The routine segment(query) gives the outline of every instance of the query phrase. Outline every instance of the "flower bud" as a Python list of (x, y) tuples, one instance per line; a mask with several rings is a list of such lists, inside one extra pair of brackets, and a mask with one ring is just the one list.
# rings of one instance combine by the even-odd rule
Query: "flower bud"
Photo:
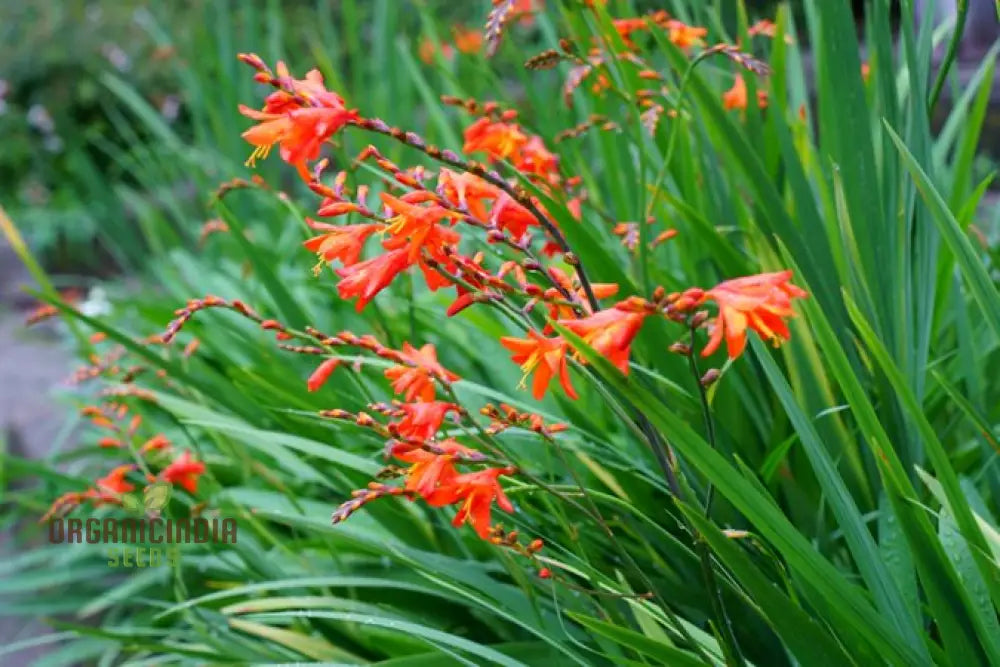
[(672, 353), (684, 356), (689, 356), (691, 353), (691, 349), (689, 345), (682, 342), (676, 342), (669, 346), (668, 350)]
[(705, 372), (705, 374), (699, 379), (700, 383), (703, 387), (707, 387), (711, 385), (717, 381), (721, 375), (720, 369), (712, 368)]

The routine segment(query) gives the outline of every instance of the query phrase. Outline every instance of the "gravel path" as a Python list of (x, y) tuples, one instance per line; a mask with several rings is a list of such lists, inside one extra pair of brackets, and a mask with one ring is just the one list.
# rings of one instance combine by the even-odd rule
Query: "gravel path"
[[(23, 325), (26, 309), (30, 304), (21, 291), (21, 286), (31, 282), (23, 266), (4, 241), (0, 239), (0, 435), (6, 442), (9, 452), (17, 456), (42, 457), (47, 454), (65, 416), (65, 407), (57, 404), (51, 395), (69, 375), (74, 366), (71, 354), (58, 340), (53, 330), (44, 326), (27, 330)], [(0, 646), (50, 633), (49, 628), (32, 619), (13, 618), (0, 615)], [(38, 647), (10, 655), (0, 661), (4, 665), (27, 665), (48, 651), (47, 647)], [(13, 550), (8, 535), (0, 533), (0, 561)], [(4, 492), (0, 488), (0, 501)]]

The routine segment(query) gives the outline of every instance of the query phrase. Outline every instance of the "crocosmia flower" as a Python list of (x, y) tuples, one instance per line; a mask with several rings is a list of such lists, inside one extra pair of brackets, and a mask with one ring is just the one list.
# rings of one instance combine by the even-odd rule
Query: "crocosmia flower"
[(773, 341), (776, 346), (791, 336), (784, 319), (794, 315), (791, 303), (793, 299), (808, 297), (807, 293), (790, 282), (792, 271), (786, 271), (767, 273), (725, 281), (704, 293), (703, 301), (714, 300), (718, 306), (719, 312), (711, 326), (711, 335), (708, 343), (702, 352), (703, 357), (712, 354), (725, 338), (729, 357), (735, 359), (743, 352), (746, 342), (746, 329), (753, 329), (765, 340)]
[(356, 110), (347, 110), (341, 97), (325, 88), (322, 75), (316, 70), (311, 70), (303, 81), (292, 79), (284, 63), (279, 62), (276, 68), (278, 81), (292, 90), (279, 90), (269, 95), (262, 110), (254, 110), (240, 104), (240, 112), (259, 123), (243, 133), (243, 138), (256, 147), (247, 162), (251, 167), (257, 158), (265, 158), (274, 144), (279, 144), (281, 159), (296, 167), (304, 180), (310, 180), (306, 163), (319, 157), (321, 145), (346, 124), (358, 118)]
[(422, 441), (432, 439), (440, 428), (448, 412), (459, 412), (459, 406), (453, 403), (437, 401), (403, 404), (400, 408), (404, 414), (403, 418), (399, 423), (394, 425), (400, 437)]
[(105, 491), (114, 494), (120, 494), (132, 491), (135, 487), (134, 485), (125, 480), (125, 475), (135, 469), (135, 465), (130, 464), (116, 467), (109, 474), (102, 478), (97, 480), (96, 486), (99, 491)]
[[(726, 110), (746, 110), (748, 102), (748, 93), (745, 81), (741, 75), (737, 74), (734, 81), (733, 87), (724, 93), (722, 97), (723, 105)], [(768, 104), (767, 93), (763, 90), (757, 90), (758, 107), (762, 109), (766, 108)]]
[(500, 343), (513, 353), (512, 360), (520, 365), (525, 374), (521, 381), (521, 387), (525, 384), (527, 377), (533, 373), (532, 394), (534, 398), (540, 400), (544, 395), (552, 378), (558, 376), (561, 385), (567, 396), (575, 400), (578, 396), (570, 382), (566, 357), (567, 344), (561, 337), (547, 338), (532, 329), (525, 340), (511, 337), (502, 337)]
[(303, 244), (306, 249), (317, 254), (323, 261), (329, 263), (339, 259), (345, 267), (354, 265), (358, 262), (365, 243), (369, 236), (384, 229), (384, 225), (378, 224), (364, 224), (339, 226), (322, 223), (307, 219), (308, 226), (323, 233), (307, 240)]
[[(392, 453), (395, 458), (411, 464), (406, 470), (405, 489), (416, 492), (423, 498), (430, 498), (441, 485), (447, 487), (458, 474), (453, 463), (456, 456), (479, 454), (474, 450), (466, 447), (450, 439), (437, 443), (436, 448), (442, 453), (436, 453), (417, 447), (395, 447)], [(445, 500), (440, 495), (438, 500)]]
[(434, 401), (435, 389), (432, 379), (436, 377), (447, 382), (457, 381), (460, 377), (445, 369), (437, 360), (436, 348), (430, 342), (418, 349), (405, 342), (399, 357), (407, 363), (394, 366), (386, 370), (384, 376), (392, 382), (393, 391), (404, 396), (407, 403), (415, 400)]
[(465, 142), (463, 148), (464, 153), (484, 152), (493, 160), (507, 160), (516, 154), (527, 143), (528, 139), (517, 124), (493, 121), (485, 117), (475, 122), (465, 130), (464, 136)]
[(356, 309), (359, 313), (382, 289), (388, 286), (397, 275), (412, 265), (408, 248), (399, 248), (359, 263), (336, 270), (337, 275), (342, 279), (337, 286), (339, 296), (343, 299), (358, 297)]
[(579, 336), (596, 351), (613, 363), (623, 373), (628, 375), (629, 365), (630, 345), (640, 329), (647, 313), (630, 311), (624, 308), (615, 307), (603, 310), (584, 318), (575, 320), (559, 320), (561, 324)]
[(190, 451), (184, 451), (181, 455), (160, 472), (163, 480), (172, 484), (178, 484), (191, 493), (196, 493), (199, 476), (205, 472), (206, 468), (204, 463), (192, 459)]
[(515, 509), (497, 480), (500, 475), (510, 474), (514, 471), (509, 468), (490, 468), (476, 472), (457, 475), (426, 498), (430, 505), (450, 504), (461, 501), (462, 503), (453, 521), (453, 526), (458, 527), (468, 522), (482, 539), (486, 539), (490, 532), (492, 504), (495, 500), (498, 507), (511, 514)]

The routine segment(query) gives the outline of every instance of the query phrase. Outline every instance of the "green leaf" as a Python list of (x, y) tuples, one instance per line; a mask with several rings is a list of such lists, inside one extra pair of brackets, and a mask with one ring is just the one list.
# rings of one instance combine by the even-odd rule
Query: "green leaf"
[(555, 322), (554, 328), (592, 365), (599, 376), (645, 415), (662, 434), (670, 434), (668, 439), (688, 463), (705, 475), (732, 504), (750, 520), (787, 560), (790, 568), (808, 581), (827, 601), (837, 620), (838, 628), (851, 631), (853, 635), (841, 636), (843, 642), (849, 637), (865, 638), (862, 643), (852, 639), (848, 646), (852, 656), (878, 655), (886, 659), (920, 663), (920, 649), (906, 642), (871, 605), (861, 590), (849, 581), (828, 561), (815, 551), (814, 547), (788, 520), (770, 498), (765, 496), (719, 453), (713, 449), (684, 421), (643, 388), (622, 375), (618, 370), (571, 331)]
[(996, 337), (1000, 340), (1000, 296), (985, 267), (968, 237), (961, 228), (945, 202), (907, 148), (902, 139), (886, 124), (886, 129), (895, 144), (919, 191), (927, 205), (942, 237), (954, 254), (960, 270), (987, 323)]
[(693, 667), (713, 663), (706, 663), (693, 654), (661, 641), (623, 627), (606, 622), (575, 612), (571, 612), (567, 615), (592, 632), (607, 638), (621, 646), (649, 657), (664, 665), (675, 665), (679, 667)]

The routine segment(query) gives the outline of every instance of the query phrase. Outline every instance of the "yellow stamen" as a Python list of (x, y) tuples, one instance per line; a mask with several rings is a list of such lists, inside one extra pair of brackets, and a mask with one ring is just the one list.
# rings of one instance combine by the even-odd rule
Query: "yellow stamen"
[(541, 356), (539, 352), (535, 350), (521, 366), (521, 370), (524, 372), (517, 386), (518, 389), (523, 390), (527, 388), (526, 383), (527, 379), (541, 360)]
[(255, 167), (256, 159), (266, 159), (272, 147), (272, 144), (265, 145), (257, 145), (244, 164), (248, 167)]

